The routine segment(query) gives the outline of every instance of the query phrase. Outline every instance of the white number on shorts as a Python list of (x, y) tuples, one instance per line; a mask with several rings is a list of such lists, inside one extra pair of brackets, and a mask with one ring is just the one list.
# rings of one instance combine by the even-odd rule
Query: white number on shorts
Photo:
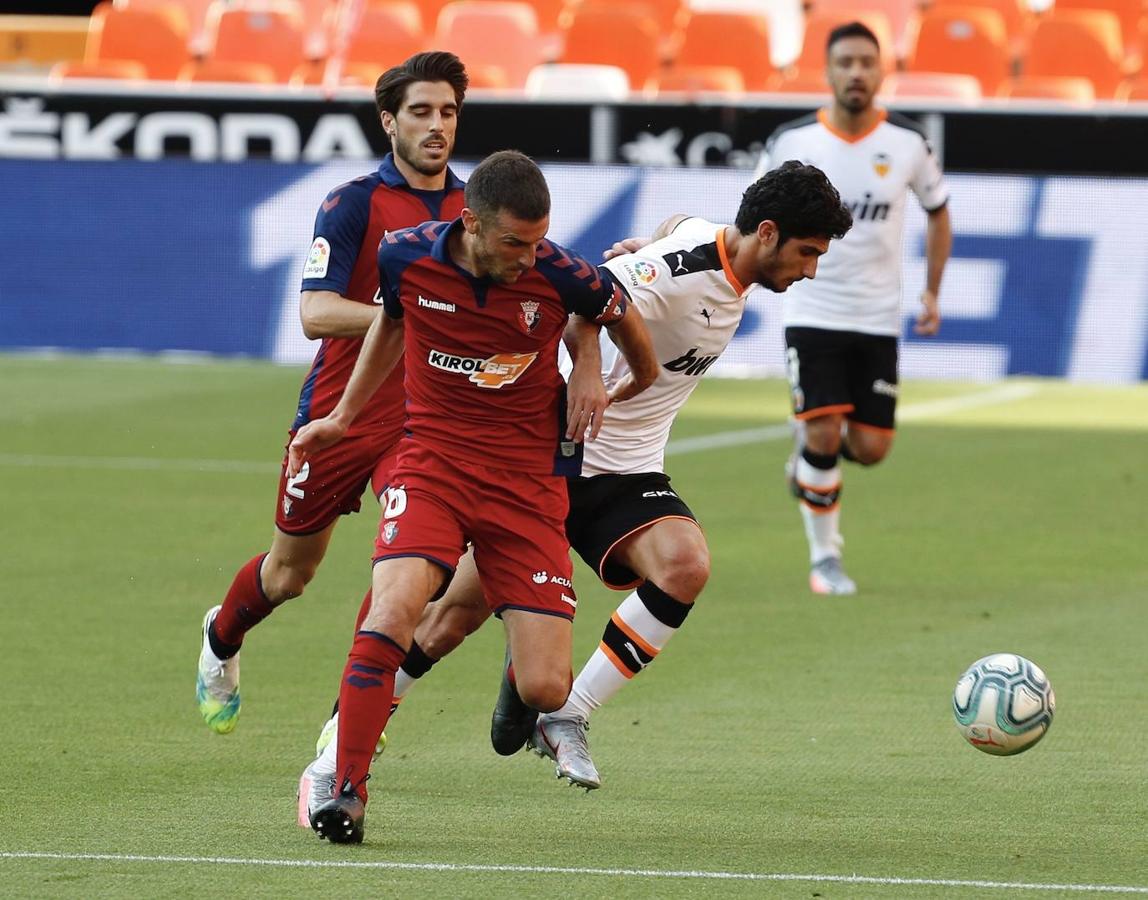
[(304, 484), (309, 476), (309, 462), (306, 462), (295, 476), (289, 478), (286, 484), (285, 493), (297, 499), (304, 499), (306, 493), (298, 486)]
[(399, 517), (405, 510), (407, 505), (407, 498), (404, 485), (386, 488), (383, 493), (382, 502), (384, 508), (383, 517), (387, 519)]

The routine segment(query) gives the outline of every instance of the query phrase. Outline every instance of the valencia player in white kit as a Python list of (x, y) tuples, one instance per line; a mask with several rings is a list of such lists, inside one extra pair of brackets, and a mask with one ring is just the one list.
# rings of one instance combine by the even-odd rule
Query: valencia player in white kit
[[(710, 575), (710, 558), (704, 535), (689, 507), (676, 492), (664, 470), (664, 452), (673, 420), (708, 368), (723, 353), (740, 323), (749, 292), (757, 286), (781, 293), (797, 281), (813, 278), (832, 239), (843, 237), (852, 222), (835, 189), (817, 168), (792, 162), (770, 172), (747, 189), (733, 225), (721, 225), (695, 217), (673, 216), (658, 227), (652, 243), (604, 263), (646, 323), (661, 370), (653, 384), (633, 400), (607, 407), (596, 439), (585, 444), (582, 474), (567, 479), (570, 507), (565, 530), (572, 546), (608, 587), (628, 593), (606, 625), (600, 644), (576, 678), (564, 707), (541, 716), (519, 699), (511, 669), (507, 668), (492, 721), (491, 739), (497, 752), (507, 756), (526, 744), (555, 761), (558, 775), (588, 789), (599, 788), (600, 778), (587, 748), (586, 729), (591, 714), (652, 662), (683, 623)], [(485, 620), (488, 606), (445, 598), (427, 608), (415, 636), (415, 642), (395, 681), (397, 697)], [(629, 366), (609, 341), (603, 340), (603, 378), (608, 387), (625, 382)]]
[(842, 568), (839, 519), (842, 482), (841, 458), (864, 465), (879, 463), (888, 453), (893, 442), (898, 388), (898, 341), (902, 327), (900, 268), (901, 246), (907, 192), (912, 190), (927, 213), (926, 240), (927, 280), (914, 330), (921, 335), (936, 335), (940, 324), (937, 296), (952, 241), (947, 189), (937, 161), (919, 124), (873, 105), (881, 80), (880, 49), (875, 35), (861, 23), (849, 23), (832, 31), (827, 42), (827, 77), (834, 99), (828, 108), (780, 126), (770, 138), (758, 166), (757, 176), (794, 158), (824, 170), (853, 214), (854, 228), (824, 257), (816, 280), (796, 285), (783, 300), (788, 372), (799, 445), (787, 468), (787, 477), (800, 506), (810, 550), (810, 587), (819, 594), (854, 594), (857, 586)]

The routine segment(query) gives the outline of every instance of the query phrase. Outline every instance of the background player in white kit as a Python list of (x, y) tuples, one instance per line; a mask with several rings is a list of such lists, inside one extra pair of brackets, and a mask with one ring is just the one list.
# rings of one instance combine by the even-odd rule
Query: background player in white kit
[(868, 466), (883, 460), (893, 444), (898, 383), (897, 342), (902, 329), (900, 269), (901, 244), (907, 190), (912, 190), (927, 213), (925, 248), (928, 273), (914, 332), (934, 336), (941, 325), (937, 297), (952, 241), (947, 192), (939, 165), (919, 125), (902, 116), (873, 106), (881, 80), (880, 48), (873, 32), (858, 22), (835, 28), (827, 40), (827, 79), (834, 98), (829, 107), (778, 127), (767, 143), (755, 176), (794, 158), (824, 170), (854, 216), (854, 228), (823, 260), (816, 281), (798, 285), (782, 300), (789, 376), (799, 445), (786, 470), (800, 508), (810, 549), (810, 587), (819, 594), (854, 594), (857, 588), (841, 566), (840, 503), (842, 480), (840, 457)]
[[(746, 190), (733, 225), (725, 227), (696, 217), (673, 216), (657, 228), (652, 243), (605, 263), (645, 319), (660, 366), (659, 378), (640, 396), (606, 409), (597, 438), (586, 444), (582, 476), (567, 479), (571, 506), (565, 529), (572, 545), (608, 587), (630, 592), (609, 620), (599, 646), (577, 677), (565, 706), (543, 717), (520, 701), (508, 668), (492, 720), (492, 743), (503, 756), (518, 752), (525, 742), (556, 761), (558, 775), (591, 790), (601, 783), (589, 753), (585, 735), (589, 716), (654, 659), (683, 622), (709, 577), (709, 551), (697, 521), (664, 472), (664, 452), (673, 420), (706, 370), (724, 351), (740, 323), (748, 294), (758, 284), (776, 293), (814, 275), (831, 239), (842, 237), (852, 222), (835, 189), (818, 169), (793, 162), (771, 171)], [(486, 604), (465, 604), (466, 592), (455, 592), (461, 600), (444, 599), (428, 607), (416, 633), (414, 647), (396, 678), (396, 696), (464, 640), (488, 616)], [(627, 377), (628, 366), (612, 344), (603, 340), (603, 377), (608, 388)]]

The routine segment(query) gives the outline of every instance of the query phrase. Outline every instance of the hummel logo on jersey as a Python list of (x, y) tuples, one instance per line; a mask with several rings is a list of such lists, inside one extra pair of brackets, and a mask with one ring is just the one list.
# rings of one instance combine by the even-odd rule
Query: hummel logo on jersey
[(891, 384), (882, 379), (878, 379), (873, 382), (872, 388), (872, 392), (896, 399), (899, 394), (899, 388), (896, 384)]
[(514, 383), (536, 359), (538, 353), (499, 353), (484, 359), (480, 358), (466, 357), (446, 353), (432, 349), (429, 352), (427, 360), (430, 366), (445, 371), (469, 375), (469, 381), (482, 388), (499, 389), (505, 385)]
[(532, 579), (536, 584), (541, 584), (546, 583), (548, 576), (548, 572), (544, 570), (533, 574)]
[(671, 372), (682, 373), (689, 376), (700, 376), (718, 359), (718, 355), (696, 357), (697, 348), (692, 348), (683, 355), (664, 364), (664, 368)]
[(424, 298), (420, 293), (417, 298), (417, 302), (419, 307), (440, 311), (452, 313), (456, 312), (456, 304), (444, 301)]

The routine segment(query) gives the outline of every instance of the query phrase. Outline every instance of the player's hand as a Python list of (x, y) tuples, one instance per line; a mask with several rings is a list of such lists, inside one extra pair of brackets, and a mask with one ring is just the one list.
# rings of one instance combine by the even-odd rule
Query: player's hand
[(299, 429), (289, 445), (287, 471), (289, 477), (296, 477), (304, 464), (312, 455), (337, 443), (345, 434), (347, 427), (329, 417), (325, 417), (308, 423)]
[(935, 293), (927, 289), (922, 292), (921, 298), (922, 310), (917, 316), (914, 328), (914, 333), (925, 336), (933, 336), (939, 332), (941, 319), (937, 297)]
[(577, 442), (596, 439), (601, 427), (603, 414), (608, 403), (607, 392), (597, 367), (580, 366), (576, 364), (571, 372), (567, 388), (567, 418), (566, 439)]
[(603, 253), (603, 260), (609, 260), (613, 258), (635, 252), (651, 242), (649, 238), (630, 237), (614, 243), (610, 248)]

